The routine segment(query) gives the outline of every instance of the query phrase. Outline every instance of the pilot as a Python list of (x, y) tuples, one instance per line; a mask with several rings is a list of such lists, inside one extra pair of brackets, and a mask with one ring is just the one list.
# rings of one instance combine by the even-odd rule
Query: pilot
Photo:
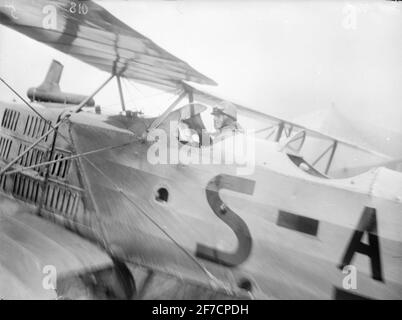
[(237, 122), (237, 110), (235, 105), (227, 101), (223, 101), (223, 102), (213, 108), (212, 115), (214, 115), (214, 128), (218, 131), (214, 135), (214, 140), (225, 138), (233, 135), (237, 133), (241, 133), (244, 131), (241, 127)]

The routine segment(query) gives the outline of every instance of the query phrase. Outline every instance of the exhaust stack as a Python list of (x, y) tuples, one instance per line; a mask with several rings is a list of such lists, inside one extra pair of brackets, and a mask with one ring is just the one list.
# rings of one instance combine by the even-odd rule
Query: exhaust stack
[[(72, 104), (77, 105), (81, 103), (86, 97), (85, 95), (81, 95), (77, 94), (63, 92), (60, 90), (59, 83), (64, 66), (60, 62), (53, 60), (46, 75), (45, 79), (41, 85), (37, 87), (31, 88), (27, 91), (27, 96), (31, 101), (44, 102), (58, 103), (65, 104)], [(92, 98), (87, 102), (86, 106), (94, 106), (95, 102)]]

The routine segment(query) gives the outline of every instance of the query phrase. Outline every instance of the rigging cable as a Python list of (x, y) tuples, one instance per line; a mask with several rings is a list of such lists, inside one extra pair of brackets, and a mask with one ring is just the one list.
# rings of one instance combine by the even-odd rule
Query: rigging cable
[(110, 182), (114, 189), (120, 193), (135, 207), (153, 224), (164, 234), (186, 255), (205, 273), (209, 281), (212, 288), (215, 289), (220, 287), (224, 289), (228, 294), (233, 292), (221, 281), (215, 277), (212, 273), (208, 271), (206, 267), (200, 262), (185, 248), (181, 245), (162, 227), (151, 217), (142, 209), (120, 188), (99, 168), (94, 164), (90, 160), (84, 156), (83, 158), (94, 168), (103, 176)]

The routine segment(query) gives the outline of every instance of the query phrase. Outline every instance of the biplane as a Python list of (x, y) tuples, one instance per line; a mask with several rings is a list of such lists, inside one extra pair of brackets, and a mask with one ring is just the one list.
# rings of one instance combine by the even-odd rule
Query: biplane
[[(210, 158), (212, 149), (225, 160), (234, 154), (226, 153), (225, 140), (216, 141), (202, 138), (205, 127), (201, 116), (208, 106), (225, 99), (197, 89), (197, 85), (216, 85), (213, 81), (137, 32), (92, 1), (37, 1), (23, 0), (10, 5), (0, 1), (0, 23), (89, 64), (110, 74), (89, 96), (83, 97), (62, 92), (58, 86), (61, 73), (60, 63), (53, 63), (43, 85), (28, 91), (31, 103), (14, 91), (24, 103), (0, 103), (0, 299), (108, 298), (153, 299), (402, 299), (402, 174), (384, 167), (374, 167), (360, 174), (344, 178), (333, 178), (329, 174), (336, 153), (343, 145), (381, 161), (389, 159), (378, 153), (287, 121), (260, 114), (270, 126), (261, 138), (241, 133), (234, 135), (232, 146), (245, 141), (245, 150), (235, 149), (235, 153), (252, 152), (252, 170), (246, 170), (244, 162), (151, 162), (149, 156), (151, 150), (159, 150), (154, 155), (159, 160), (174, 147), (197, 159)], [(177, 98), (159, 117), (146, 117), (132, 111), (113, 116), (82, 111), (92, 105), (94, 96), (115, 77), (118, 81), (121, 106), (125, 107), (120, 80), (125, 78), (162, 90), (177, 90)], [(302, 150), (309, 136), (329, 141), (330, 145), (315, 163), (303, 156)], [(183, 121), (199, 136), (198, 145), (188, 144), (170, 131)], [(345, 284), (345, 278), (356, 277), (356, 286)], [(239, 111), (254, 112), (237, 103)], [(316, 165), (327, 155), (322, 167)], [(168, 149), (160, 147), (165, 140)], [(12, 88), (2, 77), (2, 82)]]

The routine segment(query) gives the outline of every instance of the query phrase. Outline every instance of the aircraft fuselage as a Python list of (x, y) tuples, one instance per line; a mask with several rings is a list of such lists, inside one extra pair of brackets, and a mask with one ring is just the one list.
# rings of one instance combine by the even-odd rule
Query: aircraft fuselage
[[(381, 167), (352, 178), (332, 180), (310, 175), (296, 166), (285, 153), (279, 152), (276, 143), (255, 139), (253, 166), (246, 171), (245, 165), (201, 162), (177, 163), (170, 158), (165, 164), (150, 162), (150, 150), (159, 142), (142, 139), (146, 124), (142, 118), (133, 119), (129, 127), (117, 118), (80, 113), (71, 117), (60, 129), (52, 149), (52, 135), (19, 162), (20, 166), (28, 166), (59, 157), (65, 157), (100, 149), (104, 150), (71, 160), (8, 175), (1, 184), (1, 192), (11, 198), (31, 204), (33, 211), (61, 224), (97, 242), (111, 254), (123, 260), (174, 275), (180, 278), (207, 285), (217, 280), (219, 285), (230, 291), (249, 291), (258, 298), (322, 299), (354, 296), (377, 299), (402, 298), (401, 196), (402, 174)], [(42, 134), (46, 124), (24, 107), (0, 105), (1, 123), (0, 135), (6, 147), (0, 146), (2, 167)], [(186, 148), (196, 158), (208, 152), (208, 148)], [(43, 114), (55, 124), (58, 115), (54, 111), (42, 109)], [(220, 151), (222, 143), (213, 144), (214, 150)], [(356, 287), (352, 278), (356, 275)]]

